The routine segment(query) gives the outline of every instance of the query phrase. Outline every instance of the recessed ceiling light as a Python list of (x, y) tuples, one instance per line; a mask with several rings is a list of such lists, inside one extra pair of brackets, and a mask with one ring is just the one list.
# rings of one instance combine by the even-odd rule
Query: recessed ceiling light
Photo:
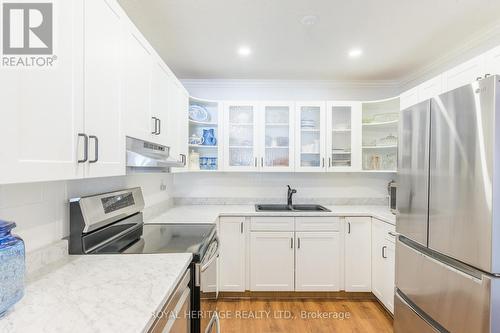
[(242, 46), (238, 48), (237, 52), (240, 56), (245, 57), (249, 56), (252, 52), (250, 48), (246, 46)]
[(318, 17), (314, 15), (307, 15), (303, 17), (302, 16), (301, 23), (305, 26), (311, 26), (315, 25), (318, 21)]
[(362, 49), (358, 48), (353, 48), (355, 49), (351, 49), (348, 53), (349, 57), (352, 58), (356, 58), (360, 57), (363, 53)]

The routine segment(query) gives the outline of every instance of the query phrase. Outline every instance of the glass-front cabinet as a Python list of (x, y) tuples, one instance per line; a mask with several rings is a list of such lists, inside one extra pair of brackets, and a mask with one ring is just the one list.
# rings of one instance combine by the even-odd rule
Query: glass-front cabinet
[(296, 128), (295, 143), (295, 171), (322, 172), (326, 170), (325, 146), (326, 142), (325, 130), (326, 112), (325, 114), (326, 104), (323, 102), (297, 102), (295, 105)]
[(257, 170), (259, 166), (258, 155), (258, 147), (257, 130), (259, 113), (258, 112), (259, 104), (254, 102), (226, 102), (224, 105), (225, 132), (224, 141), (224, 158), (225, 170), (232, 171), (252, 171)]
[(359, 137), (361, 120), (361, 102), (327, 102), (327, 109), (326, 133), (327, 141), (327, 161), (328, 171), (332, 172), (339, 171), (353, 171), (360, 170), (361, 166), (360, 161), (360, 151), (361, 149)]
[(399, 98), (373, 102), (366, 102), (362, 104), (362, 169), (366, 171), (377, 172), (394, 172), (397, 170), (398, 128), (400, 104)]
[(259, 153), (260, 157), (260, 169), (263, 171), (294, 171), (294, 165), (293, 143), (294, 135), (294, 104), (289, 102), (276, 102), (262, 102), (260, 110), (261, 118), (259, 122), (259, 136), (260, 140), (259, 145), (260, 149)]

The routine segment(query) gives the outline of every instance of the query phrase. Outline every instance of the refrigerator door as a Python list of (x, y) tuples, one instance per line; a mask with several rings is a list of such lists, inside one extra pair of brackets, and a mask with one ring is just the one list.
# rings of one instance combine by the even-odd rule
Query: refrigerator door
[[(397, 290), (403, 294), (419, 309), (448, 332), (459, 333), (484, 333), (497, 332), (492, 325), (496, 325), (489, 318), (500, 310), (496, 303), (499, 279), (481, 272), (431, 250), (401, 236), (397, 240), (396, 259), (396, 280)], [(399, 315), (396, 311), (396, 320)]]
[(394, 331), (396, 333), (440, 333), (440, 330), (436, 328), (426, 320), (422, 314), (416, 309), (412, 307), (409, 303), (405, 301), (400, 293), (396, 292), (395, 299), (395, 308)]
[(430, 122), (430, 108), (431, 106), (430, 99), (407, 109), (401, 112), (400, 120), (398, 162), (397, 218), (396, 229), (397, 232), (427, 247), (428, 223), (428, 187), (429, 165), (429, 144)]
[[(432, 99), (430, 161), (429, 237), (430, 248), (487, 272), (500, 273), (499, 259), (494, 256), (500, 256), (498, 218), (493, 219), (493, 208), (498, 197), (493, 195), (493, 191), (498, 191), (493, 184), (493, 169), (499, 165), (494, 163), (495, 151), (498, 158), (495, 142), (495, 124), (498, 105), (495, 91), (500, 77), (494, 76), (441, 95)], [(494, 220), (497, 225), (493, 225)]]

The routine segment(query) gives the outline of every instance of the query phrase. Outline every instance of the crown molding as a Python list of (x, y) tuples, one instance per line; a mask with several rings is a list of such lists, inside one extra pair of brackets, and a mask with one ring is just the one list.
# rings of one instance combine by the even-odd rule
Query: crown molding
[(487, 50), (481, 50), (480, 48), (488, 43), (491, 39), (498, 38), (500, 41), (500, 20), (499, 20), (476, 34), (458, 47), (454, 49), (430, 63), (418, 69), (399, 79), (399, 85), (402, 89), (404, 86), (423, 78), (431, 74), (438, 75), (437, 71), (443, 72), (458, 64), (454, 63), (463, 55), (476, 50), (477, 54), (471, 55), (470, 59)]
[(180, 81), (187, 87), (204, 87), (208, 86), (216, 88), (230, 88), (234, 87), (253, 88), (385, 88), (399, 88), (399, 81), (391, 80), (351, 80), (347, 81), (331, 80), (278, 80), (268, 79), (264, 80), (250, 79), (181, 79)]

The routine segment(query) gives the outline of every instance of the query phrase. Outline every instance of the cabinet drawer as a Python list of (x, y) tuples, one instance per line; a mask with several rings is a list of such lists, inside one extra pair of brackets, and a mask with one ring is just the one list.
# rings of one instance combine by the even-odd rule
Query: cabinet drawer
[(252, 217), (251, 220), (251, 231), (294, 231), (294, 217)]
[(230, 216), (232, 217), (220, 217), (219, 220), (220, 222), (225, 223), (223, 222), (234, 223), (245, 222), (245, 217), (236, 217)]
[(295, 220), (295, 225), (296, 231), (339, 231), (340, 227), (340, 217), (297, 217)]

